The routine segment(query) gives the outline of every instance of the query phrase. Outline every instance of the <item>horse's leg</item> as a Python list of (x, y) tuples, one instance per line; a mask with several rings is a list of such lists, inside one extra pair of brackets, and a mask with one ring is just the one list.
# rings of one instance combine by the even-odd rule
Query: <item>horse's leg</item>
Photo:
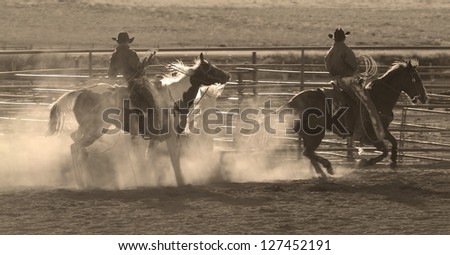
[(156, 150), (156, 148), (160, 142), (159, 141), (154, 139), (150, 139), (146, 150), (146, 158), (147, 162), (151, 161), (152, 156), (155, 154)]
[(327, 167), (327, 171), (330, 171), (329, 166), (331, 169), (331, 163), (327, 160), (323, 158), (318, 156), (315, 152), (315, 151), (320, 144), (323, 138), (325, 133), (321, 132), (320, 134), (311, 136), (312, 135), (302, 134), (303, 142), (304, 146), (303, 155), (310, 159), (311, 163), (315, 170), (317, 174), (319, 174), (320, 178), (325, 179), (327, 178), (327, 176), (319, 164), (319, 163), (324, 164), (323, 160), (327, 161), (329, 165), (325, 164), (324, 166)]
[(180, 145), (177, 137), (174, 133), (173, 135), (169, 137), (166, 141), (171, 162), (174, 170), (176, 181), (178, 186), (184, 185), (184, 182), (183, 177), (181, 172), (180, 159)]
[(86, 150), (87, 149), (80, 147), (80, 145), (76, 142), (70, 146), (72, 158), (73, 168), (74, 178), (76, 183), (79, 188), (85, 188), (85, 184), (83, 180), (82, 176), (86, 171), (86, 157), (87, 159)]
[(80, 128), (71, 134), (71, 137), (74, 142), (70, 147), (71, 151), (73, 167), (75, 182), (79, 188), (86, 188), (85, 178), (83, 177), (88, 173), (86, 162), (87, 164), (87, 158), (88, 156), (87, 151), (85, 146), (83, 146), (83, 141), (84, 135)]
[(125, 148), (126, 154), (128, 158), (129, 165), (129, 169), (131, 172), (133, 176), (134, 181), (134, 185), (137, 186), (141, 185), (140, 179), (137, 176), (144, 170), (146, 165), (145, 154), (141, 148), (139, 141), (140, 136), (136, 136), (130, 135), (126, 137), (126, 146), (129, 148)]
[(302, 157), (303, 156), (302, 151), (303, 147), (302, 143), (302, 139), (299, 135), (298, 142), (298, 149), (297, 158), (299, 161)]
[(334, 171), (330, 161), (327, 159), (321, 156), (317, 155), (315, 156), (317, 156), (317, 160), (326, 168), (328, 173), (331, 175), (335, 174), (334, 173)]
[(299, 160), (301, 159), (303, 155), (302, 153), (303, 149), (302, 140), (302, 135), (300, 135), (301, 129), (300, 125), (300, 121), (295, 121), (293, 131), (299, 134), (298, 136), (297, 145), (298, 143), (297, 154), (297, 159)]
[(385, 158), (388, 154), (388, 150), (386, 144), (382, 141), (375, 143), (374, 145), (376, 148), (377, 149), (382, 151), (382, 154), (380, 155), (365, 161), (362, 161), (362, 166), (373, 165), (379, 162)]
[(158, 167), (158, 159), (156, 158), (157, 148), (160, 143), (160, 141), (153, 138), (149, 140), (148, 145), (146, 151), (146, 157), (145, 161), (147, 167), (152, 166), (153, 166), (150, 173), (150, 177), (151, 179), (155, 179), (157, 183), (161, 183), (163, 176), (162, 168)]
[(88, 153), (86, 148), (93, 143), (103, 135), (100, 131), (101, 128), (99, 128), (100, 122), (99, 125), (93, 125), (94, 128), (87, 129), (84, 125), (80, 124), (80, 126), (71, 136), (74, 142), (71, 146), (71, 150), (73, 162), (75, 179), (77, 184), (80, 188), (85, 188), (89, 186), (90, 174), (87, 167)]
[(397, 162), (398, 146), (397, 139), (387, 130), (385, 130), (386, 135), (386, 139), (392, 144), (391, 153), (391, 162), (390, 166), (393, 168), (395, 168), (397, 166)]
[[(317, 155), (315, 151), (321, 143), (325, 135), (325, 116), (316, 116), (316, 118), (309, 118), (312, 112), (306, 112), (307, 109), (315, 109), (323, 113), (325, 112), (325, 94), (319, 90), (313, 91), (309, 90), (300, 93), (292, 98), (288, 103), (287, 106), (293, 109), (297, 113), (299, 113), (301, 121), (296, 121), (294, 124), (294, 131), (297, 132), (303, 141), (304, 148), (303, 155), (310, 159), (312, 165), (321, 178), (326, 179), (327, 177), (326, 173), (322, 170), (320, 164), (327, 168), (327, 171), (332, 175), (333, 170), (329, 161), (324, 158)], [(322, 128), (318, 133), (315, 132), (315, 128)], [(305, 129), (306, 126), (311, 130)], [(304, 123), (308, 125), (304, 126)], [(314, 128), (314, 130), (310, 129), (310, 128)]]

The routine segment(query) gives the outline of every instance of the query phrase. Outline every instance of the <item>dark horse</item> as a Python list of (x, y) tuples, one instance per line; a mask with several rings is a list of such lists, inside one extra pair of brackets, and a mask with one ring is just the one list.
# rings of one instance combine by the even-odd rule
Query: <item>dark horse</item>
[[(154, 133), (149, 136), (147, 131), (136, 133), (147, 138), (166, 141), (176, 180), (178, 185), (184, 185), (180, 164), (179, 142), (177, 138), (178, 127), (181, 123), (176, 121), (184, 118), (174, 115), (181, 115), (195, 98), (197, 92), (201, 85), (209, 85), (229, 82), (230, 74), (220, 69), (203, 58), (201, 53), (192, 67), (185, 65), (180, 61), (170, 64), (168, 68), (171, 72), (157, 79), (148, 81), (144, 79), (138, 84), (144, 84), (139, 89), (140, 94), (136, 96), (146, 102), (137, 102), (154, 111), (154, 116), (144, 115), (140, 117), (147, 117), (144, 121), (153, 127), (169, 127), (164, 134)], [(70, 135), (74, 142), (71, 147), (75, 176), (78, 185), (84, 186), (82, 175), (87, 171), (86, 166), (87, 152), (86, 148), (92, 144), (104, 134), (113, 123), (105, 122), (104, 113), (110, 109), (120, 109), (120, 123), (115, 122), (114, 126), (134, 135), (137, 128), (140, 130), (142, 119), (124, 117), (125, 100), (133, 96), (132, 89), (121, 86), (113, 86), (106, 84), (98, 84), (89, 87), (70, 92), (62, 96), (51, 107), (48, 134), (52, 135), (60, 132), (63, 127), (65, 116), (73, 112), (80, 127)], [(130, 128), (125, 129), (125, 123), (131, 118)], [(161, 113), (164, 109), (168, 110), (165, 115)]]
[[(391, 166), (395, 167), (397, 163), (397, 139), (389, 132), (388, 128), (393, 119), (393, 109), (402, 91), (406, 93), (415, 103), (417, 99), (422, 103), (426, 103), (427, 99), (427, 94), (417, 70), (418, 64), (417, 60), (411, 60), (407, 61), (394, 63), (390, 69), (382, 76), (366, 85), (364, 89), (368, 92), (379, 114), (385, 134), (385, 139), (389, 140), (392, 145), (391, 156)], [(317, 155), (315, 151), (321, 143), (324, 137), (326, 129), (330, 130), (330, 127), (322, 128), (320, 132), (312, 134), (304, 130), (298, 122), (295, 126), (295, 130), (299, 135), (299, 142), (303, 139), (303, 155), (309, 158), (315, 170), (322, 178), (327, 178), (319, 163), (326, 168), (329, 174), (333, 174), (334, 172), (330, 161), (321, 156)], [(296, 95), (288, 102), (287, 107), (292, 108), (301, 118), (306, 109), (317, 109), (325, 113), (327, 95), (334, 94), (330, 93), (330, 89), (304, 90)], [(360, 116), (360, 104), (353, 101), (347, 96), (343, 94), (343, 105), (348, 107), (348, 110), (343, 114), (344, 126), (348, 132), (345, 134), (340, 133), (334, 127), (333, 132), (343, 138), (353, 136), (356, 116)], [(374, 142), (373, 135), (373, 130), (365, 120), (363, 125), (366, 131), (362, 140), (373, 144), (383, 154), (362, 162), (366, 165), (375, 164), (385, 158), (388, 154), (388, 149), (383, 141)], [(315, 120), (315, 122), (308, 124), (312, 127), (326, 127), (325, 117), (317, 117), (311, 116), (310, 120)]]

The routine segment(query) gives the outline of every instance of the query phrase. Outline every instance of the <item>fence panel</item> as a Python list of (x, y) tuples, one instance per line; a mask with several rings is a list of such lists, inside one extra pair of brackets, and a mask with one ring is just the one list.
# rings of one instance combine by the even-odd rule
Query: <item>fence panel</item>
[[(305, 58), (309, 51), (325, 51), (329, 47), (233, 47), (231, 48), (167, 48), (159, 49), (159, 53), (188, 56), (195, 55), (199, 52), (213, 52), (219, 56), (235, 56), (239, 58), (248, 56), (249, 63), (218, 63), (218, 66), (229, 70), (233, 75), (233, 79), (226, 87), (224, 94), (219, 100), (219, 106), (224, 110), (236, 107), (245, 107), (250, 104), (255, 105), (271, 98), (275, 106), (281, 105), (295, 94), (304, 89), (328, 86), (328, 75), (322, 64), (306, 63)], [(28, 50), (0, 51), (0, 55), (35, 54), (78, 54), (74, 59), (75, 68), (13, 71), (0, 72), (0, 121), (2, 129), (8, 121), (37, 122), (44, 124), (48, 114), (47, 106), (62, 94), (94, 82), (111, 82), (105, 79), (106, 67), (98, 68), (93, 63), (94, 56), (101, 54), (110, 54), (112, 49), (97, 49), (95, 50)], [(411, 162), (419, 160), (447, 162), (450, 157), (450, 132), (448, 128), (447, 117), (450, 106), (450, 96), (444, 92), (450, 90), (450, 66), (421, 66), (419, 70), (428, 91), (445, 93), (443, 94), (430, 94), (431, 105), (420, 106), (400, 105), (395, 112), (396, 118), (392, 126), (393, 133), (399, 140), (400, 160)], [(335, 156), (353, 158), (354, 154), (353, 141), (338, 140), (332, 134), (328, 134), (319, 153)], [(259, 54), (280, 53), (278, 52), (299, 54), (301, 63), (289, 64), (274, 64), (258, 63)], [(428, 52), (433, 51), (449, 52), (450, 47), (352, 47), (356, 50), (385, 51), (399, 50)], [(296, 157), (296, 136), (273, 138), (282, 139), (285, 146), (279, 150), (290, 150)], [(79, 54), (85, 54), (88, 60), (87, 66), (82, 67), (78, 58)], [(163, 65), (155, 65), (148, 68), (156, 73), (164, 71)], [(220, 143), (233, 143), (233, 137), (222, 137)], [(379, 72), (385, 71), (389, 66), (379, 66)], [(140, 53), (147, 49), (138, 49)], [(30, 108), (34, 109), (31, 114)]]

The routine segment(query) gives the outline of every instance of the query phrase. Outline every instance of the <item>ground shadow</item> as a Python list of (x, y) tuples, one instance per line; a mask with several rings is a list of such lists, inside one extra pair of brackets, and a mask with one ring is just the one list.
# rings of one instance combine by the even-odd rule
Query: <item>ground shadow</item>
[(408, 183), (398, 180), (394, 180), (386, 183), (374, 184), (348, 183), (335, 181), (323, 182), (315, 184), (312, 186), (307, 188), (308, 191), (313, 192), (322, 192), (345, 193), (353, 193), (373, 195), (380, 195), (389, 201), (403, 204), (421, 209), (426, 209), (426, 203), (427, 197), (431, 197), (450, 198), (450, 192), (442, 192), (423, 188), (413, 183)]

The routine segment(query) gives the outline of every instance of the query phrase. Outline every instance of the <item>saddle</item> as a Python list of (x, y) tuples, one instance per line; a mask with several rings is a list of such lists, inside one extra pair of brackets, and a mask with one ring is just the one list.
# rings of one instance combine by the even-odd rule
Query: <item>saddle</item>
[[(355, 119), (356, 101), (352, 97), (352, 96), (342, 90), (336, 83), (332, 82), (332, 88), (324, 88), (320, 89), (324, 92), (325, 99), (333, 99), (331, 100), (326, 100), (326, 111), (330, 113), (334, 113), (338, 109), (343, 107), (348, 108), (347, 112), (339, 119), (346, 128), (350, 135), (350, 136), (354, 134)], [(342, 138), (346, 138), (348, 136), (338, 133), (336, 134)]]
[[(161, 88), (161, 80), (157, 75), (155, 79), (149, 80), (147, 78), (135, 79), (129, 82), (128, 91), (128, 99), (130, 99), (132, 108), (137, 108), (132, 112), (137, 113), (137, 116), (132, 116), (133, 120), (130, 121), (125, 115), (124, 122), (124, 131), (129, 133), (133, 136), (141, 135), (145, 139), (164, 140), (166, 136), (164, 131), (160, 132), (159, 130), (163, 129), (162, 119), (161, 113), (155, 108), (156, 102), (152, 91), (148, 86), (152, 86), (157, 89)], [(154, 111), (148, 110), (153, 109)]]
[(326, 88), (322, 90), (326, 98), (334, 99), (331, 101), (327, 101), (326, 107), (328, 112), (332, 113), (341, 107), (347, 107), (348, 109), (346, 113), (339, 119), (346, 128), (350, 135), (337, 134), (344, 139), (348, 136), (352, 136), (354, 140), (360, 141), (364, 143), (371, 143), (377, 139), (374, 129), (380, 127), (374, 127), (371, 120), (371, 117), (367, 109), (355, 95), (351, 92), (343, 89), (334, 81), (331, 82), (332, 88), (330, 89)]
[[(337, 82), (332, 82), (332, 87), (333, 93), (337, 95), (341, 94), (346, 100), (353, 114), (348, 116), (354, 119), (354, 123), (349, 122), (349, 131), (352, 135), (354, 139), (363, 143), (368, 143), (373, 144), (384, 139), (384, 129), (377, 109), (369, 97), (369, 94), (361, 87), (356, 87), (346, 86), (342, 87), (335, 83)], [(363, 85), (360, 82), (359, 85)], [(337, 96), (338, 100), (339, 96)]]

